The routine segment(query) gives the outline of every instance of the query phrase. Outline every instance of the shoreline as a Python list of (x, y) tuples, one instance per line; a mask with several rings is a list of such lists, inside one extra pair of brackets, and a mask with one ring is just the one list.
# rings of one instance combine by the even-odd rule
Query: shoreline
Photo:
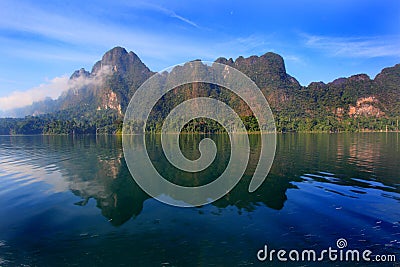
[[(369, 130), (367, 131), (344, 131), (338, 132), (316, 131), (282, 132), (276, 132), (274, 134), (343, 134), (374, 133), (400, 133), (400, 130), (384, 131), (377, 131)], [(136, 135), (143, 135), (141, 134), (131, 134), (113, 133), (108, 134), (16, 134), (0, 135), (1, 136), (59, 136), (120, 136), (127, 135), (131, 136)], [(215, 133), (193, 132), (180, 132), (182, 133), (174, 132), (170, 132), (165, 134), (175, 135), (179, 134), (188, 135), (217, 135), (228, 134), (226, 133), (219, 132)], [(268, 132), (261, 133), (262, 132), (258, 131), (254, 132), (236, 132), (232, 134), (243, 134), (254, 135), (269, 134), (273, 134), (274, 132)], [(154, 133), (155, 132), (149, 132), (144, 135), (160, 135), (163, 133), (158, 132)]]

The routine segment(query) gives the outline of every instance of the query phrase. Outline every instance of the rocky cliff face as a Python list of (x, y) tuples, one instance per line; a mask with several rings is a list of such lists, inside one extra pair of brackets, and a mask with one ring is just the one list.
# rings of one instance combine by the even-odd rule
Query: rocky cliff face
[(323, 105), (332, 112), (330, 113), (338, 118), (347, 117), (353, 118), (368, 117), (373, 117), (378, 118), (388, 116), (398, 116), (400, 109), (399, 100), (400, 102), (400, 72), (400, 68), (393, 67), (384, 70), (372, 80), (367, 74), (360, 74), (354, 75), (348, 78), (339, 78), (327, 84), (321, 82), (317, 83), (315, 82), (304, 88), (304, 101), (314, 101), (313, 108), (321, 110)]
[(375, 97), (374, 96), (370, 96), (370, 97), (359, 98), (356, 102), (355, 106), (350, 105), (348, 115), (351, 117), (358, 117), (362, 116), (367, 117), (381, 117), (385, 115), (385, 113), (377, 106), (380, 104), (379, 100)]
[(111, 90), (107, 90), (109, 91), (105, 91), (101, 96), (101, 102), (99, 106), (98, 105), (97, 110), (103, 110), (112, 109), (117, 111), (119, 115), (122, 115), (122, 110), (120, 102), (117, 97), (116, 93)]
[(140, 85), (153, 74), (134, 52), (127, 52), (123, 47), (115, 47), (104, 54), (101, 60), (95, 63), (90, 73), (83, 68), (74, 72), (70, 77), (71, 85), (71, 89), (67, 92), (58, 100), (60, 109), (68, 109), (77, 106), (85, 106), (95, 110), (115, 110), (121, 117), (131, 97)]

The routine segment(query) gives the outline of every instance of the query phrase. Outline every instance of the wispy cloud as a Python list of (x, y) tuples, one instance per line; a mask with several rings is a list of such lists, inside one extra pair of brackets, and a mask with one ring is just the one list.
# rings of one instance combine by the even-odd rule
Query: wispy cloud
[(332, 56), (357, 57), (371, 58), (391, 56), (400, 57), (400, 36), (366, 37), (335, 37), (312, 35), (304, 35), (305, 39), (305, 45), (308, 47), (315, 48), (323, 51)]
[(285, 61), (290, 61), (296, 63), (300, 63), (304, 64), (304, 63), (300, 56), (289, 54), (286, 54), (282, 55)]
[(168, 9), (160, 5), (158, 5), (146, 2), (141, 2), (139, 1), (135, 2), (131, 1), (127, 3), (125, 3), (125, 4), (131, 7), (139, 8), (156, 11), (168, 16), (172, 18), (175, 18), (194, 27), (199, 28), (200, 28), (198, 24), (187, 18), (177, 14), (176, 12), (170, 9)]
[[(122, 46), (137, 53), (146, 65), (151, 69), (156, 71), (161, 70), (171, 65), (199, 58), (206, 60), (214, 60), (220, 56), (236, 57), (240, 55), (247, 56), (268, 51), (266, 46), (273, 47), (265, 40), (273, 40), (267, 36), (242, 34), (240, 38), (204, 28), (183, 14), (160, 5), (132, 2), (120, 3), (119, 7), (126, 11), (126, 19), (131, 19), (131, 14), (135, 14), (139, 17), (138, 21), (147, 19), (152, 20), (155, 12), (164, 16), (176, 19), (189, 26), (182, 29), (181, 25), (168, 25), (168, 29), (133, 23), (122, 23), (106, 16), (99, 18), (99, 14), (110, 14), (105, 11), (92, 11), (86, 6), (76, 12), (65, 12), (55, 7), (50, 8), (27, 3), (4, 0), (0, 2), (0, 9), (3, 13), (0, 17), (0, 31), (11, 33), (0, 37), (0, 58), (4, 55), (11, 55), (15, 61), (22, 59), (30, 64), (19, 65), (18, 76), (8, 77), (3, 74), (4, 78), (19, 79), (23, 72), (30, 71), (31, 66), (46, 68), (46, 62), (52, 67), (56, 64), (70, 64), (77, 61), (77, 67), (89, 66), (99, 59), (105, 51), (117, 45)], [(6, 88), (10, 85), (2, 84), (3, 89), (12, 92), (6, 97), (0, 98), (0, 109), (7, 109), (30, 104), (47, 96), (55, 98), (69, 87), (62, 75), (30, 89), (13, 86), (11, 90)], [(39, 79), (34, 83), (38, 84), (43, 82)], [(145, 9), (151, 12), (145, 12), (141, 9)], [(30, 39), (24, 39), (27, 34)], [(60, 73), (66, 73), (65, 69)], [(53, 77), (60, 74), (56, 73)]]
[(111, 68), (108, 66), (103, 66), (103, 68), (93, 76), (85, 77), (86, 76), (81, 76), (74, 79), (71, 79), (66, 75), (54, 78), (45, 83), (33, 88), (29, 89), (25, 91), (15, 91), (8, 95), (4, 97), (0, 97), (0, 110), (4, 110), (3, 111), (26, 106), (30, 105), (34, 102), (43, 100), (48, 97), (53, 99), (57, 99), (62, 93), (67, 91), (71, 89), (74, 90), (80, 90), (82, 87), (90, 85), (97, 85), (103, 82), (104, 78), (111, 73)]
[(46, 97), (50, 97), (54, 99), (60, 96), (61, 93), (68, 88), (68, 76), (61, 76), (53, 79), (46, 83), (40, 85), (36, 87), (30, 89), (26, 91), (15, 91), (7, 96), (0, 98), (0, 110), (7, 110), (20, 107), (26, 106), (32, 104), (33, 102), (42, 100), (46, 98)]
[(173, 18), (175, 18), (190, 25), (194, 27), (199, 28), (199, 27), (196, 23), (192, 21), (187, 18), (184, 17), (177, 14), (173, 11), (162, 7), (160, 6), (158, 6), (157, 9), (158, 10), (169, 16)]
[[(10, 44), (7, 49), (16, 56), (23, 57), (28, 57), (36, 60), (40, 58), (51, 60), (88, 62), (93, 59), (93, 55), (97, 55), (117, 45), (123, 46), (134, 51), (153, 70), (160, 70), (171, 65), (198, 58), (206, 60), (212, 60), (220, 56), (229, 56), (236, 57), (240, 55), (245, 56), (273, 51), (272, 47), (277, 47), (275, 34), (263, 34), (255, 33), (232, 36), (224, 32), (218, 32), (203, 28), (195, 22), (173, 10), (160, 5), (138, 1), (123, 1), (119, 4), (130, 14), (139, 13), (143, 16), (152, 16), (147, 12), (139, 12), (145, 10), (157, 12), (179, 20), (188, 25), (193, 26), (183, 32), (179, 31), (167, 31), (162, 28), (155, 28), (147, 29), (146, 25), (124, 24), (116, 24), (106, 18), (99, 20), (92, 17), (90, 12), (84, 16), (78, 14), (50, 12), (41, 8), (24, 3), (19, 4), (17, 9), (14, 3), (7, 5), (0, 1), (0, 8), (4, 14), (0, 18), (0, 28), (6, 28), (18, 32), (26, 32), (47, 38), (43, 44), (39, 42), (32, 50), (32, 42), (26, 45), (26, 40), (15, 39), (7, 40), (8, 37), (0, 37), (1, 42)], [(86, 55), (79, 51), (85, 50)], [(21, 17), (22, 12), (25, 16)]]
[[(238, 56), (253, 53), (259, 54), (261, 50), (267, 52), (265, 37), (256, 35), (244, 35), (240, 37), (234, 37), (205, 30), (196, 23), (172, 10), (159, 5), (140, 2), (124, 3), (123, 7), (152, 10), (180, 20), (192, 26), (192, 31), (172, 33), (159, 28), (147, 30), (140, 25), (136, 26), (115, 24), (106, 19), (102, 20), (93, 19), (90, 15), (84, 16), (67, 15), (54, 12), (52, 13), (34, 6), (20, 3), (16, 9), (13, 5), (6, 5), (7, 1), (0, 4), (4, 14), (0, 18), (0, 28), (6, 28), (18, 32), (26, 32), (47, 38), (42, 45), (40, 41), (32, 50), (32, 42), (26, 45), (26, 40), (5, 37), (1, 37), (3, 43), (9, 43), (7, 49), (17, 57), (28, 57), (35, 60), (39, 58), (51, 60), (89, 62), (93, 57), (94, 53), (103, 53), (114, 46), (119, 45), (134, 50), (148, 66), (154, 70), (160, 70), (170, 65), (197, 58), (211, 60), (222, 55)], [(26, 14), (21, 20), (20, 13)], [(86, 50), (85, 55), (78, 51)]]
[[(161, 29), (148, 29), (144, 26), (139, 24), (137, 26), (116, 24), (106, 18), (101, 20), (91, 17), (89, 13), (85, 16), (78, 16), (74, 14), (51, 13), (47, 11), (25, 3), (18, 4), (17, 8), (12, 4), (7, 5), (7, 1), (0, 3), (0, 9), (4, 12), (0, 19), (0, 30), (5, 29), (14, 31), (18, 33), (27, 33), (36, 35), (36, 39), (45, 38), (46, 49), (39, 48), (34, 50), (30, 48), (32, 44), (26, 45), (26, 40), (20, 40), (13, 37), (1, 37), (5, 43), (14, 43), (7, 48), (15, 51), (19, 46), (21, 51), (25, 49), (24, 53), (14, 53), (18, 56), (25, 54), (33, 56), (42, 54), (48, 52), (48, 46), (53, 42), (58, 51), (63, 50), (58, 47), (65, 47), (67, 54), (71, 54), (72, 47), (81, 49), (86, 48), (93, 50), (103, 51), (117, 45), (125, 46), (132, 49), (142, 57), (163, 60), (164, 57), (181, 59), (183, 55), (200, 55), (210, 49), (198, 40), (192, 40), (183, 35), (178, 33), (172, 34)], [(189, 19), (178, 14), (172, 10), (160, 6), (148, 4), (139, 4), (133, 4), (133, 7), (137, 6), (162, 13), (170, 17), (175, 18), (197, 29), (199, 28), (198, 24)], [(58, 56), (62, 60), (69, 60), (60, 52)], [(55, 55), (49, 55), (55, 59), (57, 59)], [(23, 13), (23, 18), (19, 15)]]

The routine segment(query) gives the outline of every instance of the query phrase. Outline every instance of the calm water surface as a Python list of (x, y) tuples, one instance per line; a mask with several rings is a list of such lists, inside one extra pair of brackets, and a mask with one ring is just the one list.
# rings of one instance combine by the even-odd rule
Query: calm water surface
[[(212, 204), (196, 208), (181, 208), (165, 205), (151, 198), (138, 187), (131, 177), (124, 160), (121, 139), (113, 136), (91, 137), (43, 136), (0, 136), (0, 266), (58, 266), (62, 265), (105, 266), (207, 266), (269, 265), (257, 261), (256, 252), (267, 244), (270, 249), (314, 249), (318, 251), (336, 246), (337, 239), (346, 238), (349, 249), (370, 249), (375, 254), (395, 254), (400, 261), (400, 138), (398, 133), (366, 133), (362, 134), (278, 134), (276, 156), (270, 173), (263, 185), (254, 193), (248, 193), (247, 189), (258, 155), (259, 136), (250, 136), (252, 154), (248, 169), (239, 184), (226, 196)], [(216, 161), (201, 175), (180, 174), (181, 180), (175, 183), (187, 184), (193, 181), (197, 184), (205, 183), (222, 173), (229, 159), (229, 139), (222, 135), (212, 137), (217, 141), (218, 153)], [(170, 167), (161, 153), (161, 145), (157, 137), (148, 138), (147, 149), (157, 169), (172, 177), (177, 171)], [(181, 149), (189, 159), (199, 157), (195, 146), (202, 136), (187, 136), (182, 137)]]

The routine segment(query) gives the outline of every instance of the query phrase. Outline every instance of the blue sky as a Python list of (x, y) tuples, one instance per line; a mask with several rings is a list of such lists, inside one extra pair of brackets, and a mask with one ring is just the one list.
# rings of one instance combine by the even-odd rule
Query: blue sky
[(36, 100), (45, 95), (56, 97), (64, 89), (63, 84), (73, 71), (82, 67), (89, 69), (108, 50), (115, 46), (121, 46), (136, 53), (151, 70), (158, 71), (175, 64), (195, 59), (214, 60), (220, 56), (236, 58), (240, 56), (261, 55), (269, 51), (276, 52), (284, 57), (288, 73), (297, 78), (302, 85), (307, 85), (312, 81), (328, 82), (339, 77), (344, 77), (359, 73), (366, 73), (373, 78), (382, 68), (400, 63), (400, 0), (321, 1), (211, 1), (207, 0), (181, 1), (37, 1), (15, 1), (1, 0), (0, 5), (0, 110), (13, 107), (18, 104)]

